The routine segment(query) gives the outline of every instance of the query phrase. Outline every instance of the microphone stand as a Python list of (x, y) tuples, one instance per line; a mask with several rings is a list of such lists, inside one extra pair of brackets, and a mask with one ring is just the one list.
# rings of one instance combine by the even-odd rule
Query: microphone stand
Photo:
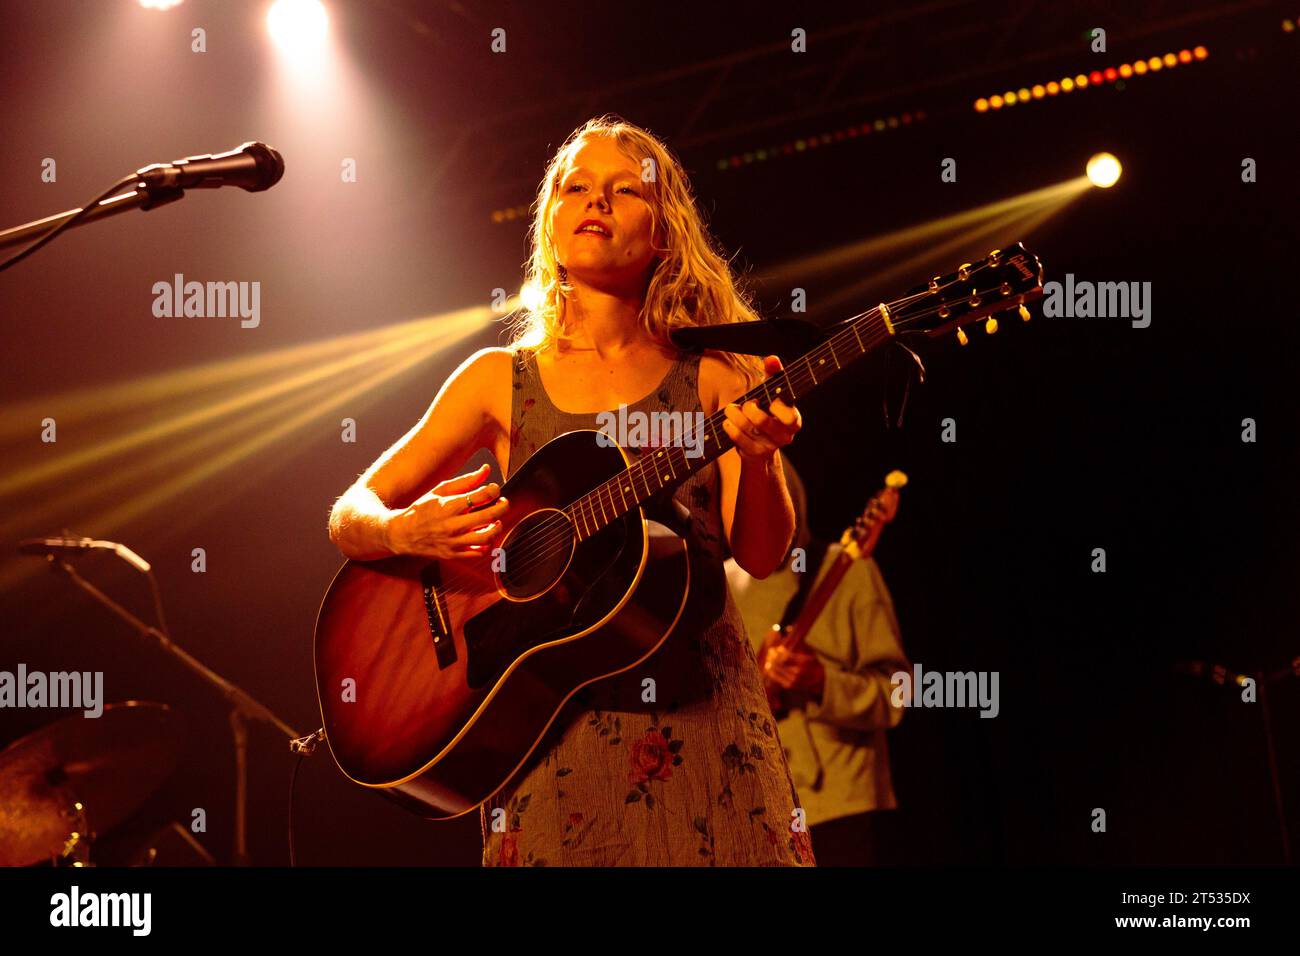
[[(136, 208), (148, 211), (184, 197), (186, 188), (213, 188), (223, 185), (236, 185), (250, 192), (264, 191), (279, 181), (284, 171), (283, 159), (277, 151), (261, 142), (249, 142), (224, 153), (188, 157), (169, 163), (151, 164), (121, 178), (101, 193), (86, 207), (75, 209), (0, 232), (0, 249), (39, 237), (29, 249), (0, 264), (0, 271), (27, 257), (66, 229), (94, 220)], [(112, 195), (116, 191), (134, 183), (134, 192)]]
[(83, 209), (77, 208), (0, 232), (0, 248), (21, 244), (47, 233), (76, 216), (81, 216), (70, 228), (137, 208), (147, 211), (183, 198), (184, 190), (178, 187), (152, 186), (140, 181), (133, 192), (123, 193), (100, 201), (82, 215)]
[(1300, 656), (1295, 656), (1286, 666), (1272, 671), (1262, 670), (1247, 674), (1234, 673), (1222, 665), (1198, 661), (1182, 662), (1177, 666), (1179, 670), (1194, 677), (1202, 677), (1208, 669), (1210, 678), (1217, 684), (1233, 683), (1240, 686), (1245, 678), (1253, 679), (1257, 688), (1270, 784), (1278, 825), (1284, 864), (1289, 866), (1293, 864), (1293, 859), (1274, 736), (1272, 713), (1269, 702), (1269, 684), (1292, 678), (1300, 678)]
[(234, 743), (236, 762), (236, 790), (233, 864), (240, 866), (248, 865), (246, 838), (247, 774), (247, 724), (250, 719), (263, 721), (294, 742), (301, 736), (271, 711), (240, 688), (219, 675), (172, 641), (166, 634), (141, 620), (81, 576), (68, 561), (49, 556), (52, 568), (63, 572), (70, 580), (138, 632), (141, 636), (152, 639), (155, 644), (212, 685), (224, 696), (230, 708), (229, 719)]
[(1292, 865), (1293, 861), (1274, 739), (1271, 711), (1269, 705), (1267, 688), (1269, 683), (1292, 677), (1300, 677), (1300, 656), (1291, 661), (1291, 667), (1277, 670), (1271, 673), (1262, 671), (1255, 675), (1257, 682), (1270, 776), (1276, 813), (1278, 817), (1284, 862), (1288, 866)]

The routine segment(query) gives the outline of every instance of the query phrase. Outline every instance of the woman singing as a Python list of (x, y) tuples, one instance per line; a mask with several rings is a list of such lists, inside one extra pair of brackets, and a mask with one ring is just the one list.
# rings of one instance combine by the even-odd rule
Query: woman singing
[[(764, 375), (781, 370), (775, 356), (759, 363), (736, 355), (679, 353), (668, 337), (673, 328), (755, 319), (703, 225), (683, 169), (661, 141), (632, 124), (608, 117), (590, 121), (571, 135), (548, 165), (535, 202), (525, 300), (529, 304), (510, 347), (485, 349), (470, 357), (447, 381), (420, 422), (361, 476), (334, 506), (330, 538), (348, 558), (368, 560), (400, 554), (469, 561), (488, 561), (506, 504), (486, 467), (451, 478), (476, 449), (490, 448), (507, 477), (549, 439), (574, 429), (597, 429), (600, 412), (725, 412), (724, 429), (736, 447), (698, 471), (673, 492), (690, 515), (685, 534), (692, 560), (690, 594), (685, 612), (663, 646), (643, 664), (584, 688), (570, 699), (531, 758), (483, 808), (484, 865), (727, 866), (813, 865), (813, 856), (753, 653), (721, 568), (729, 551), (746, 572), (761, 579), (785, 562), (795, 521), (777, 453), (802, 427), (799, 411), (777, 400), (766, 413), (754, 403), (732, 404)], [(433, 488), (408, 508), (390, 507)]]

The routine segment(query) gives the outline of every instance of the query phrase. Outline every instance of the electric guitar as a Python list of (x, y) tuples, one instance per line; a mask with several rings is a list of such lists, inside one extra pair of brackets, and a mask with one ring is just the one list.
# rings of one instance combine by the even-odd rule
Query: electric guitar
[[(775, 716), (781, 719), (797, 702), (797, 697), (768, 679), (765, 664), (769, 654), (782, 647), (792, 651), (807, 651), (806, 637), (854, 561), (870, 557), (886, 524), (895, 519), (899, 504), (899, 491), (908, 481), (906, 474), (895, 469), (885, 477), (885, 487), (869, 501), (862, 514), (844, 531), (840, 541), (841, 550), (827, 571), (808, 595), (793, 622), (783, 628), (780, 624), (774, 624), (758, 655), (758, 663), (764, 674), (768, 702)], [(820, 569), (808, 567), (802, 572), (817, 575)]]
[[(315, 676), (325, 735), (336, 763), (346, 776), (431, 819), (446, 819), (469, 812), (505, 785), (533, 751), (568, 698), (587, 684), (634, 667), (661, 647), (682, 614), (692, 579), (686, 541), (647, 515), (643, 506), (731, 448), (721, 410), (703, 421), (704, 440), (650, 450), (636, 460), (601, 431), (578, 430), (555, 437), (522, 463), (501, 490), (510, 503), (492, 560), (445, 562), (407, 556), (344, 564), (324, 596), (315, 630)], [(1017, 308), (1028, 319), (1025, 303), (1041, 297), (1043, 276), (1038, 258), (1017, 243), (834, 326), (822, 343), (736, 400), (766, 409), (777, 397), (801, 401), (838, 372), (890, 341), (945, 336), (983, 318), (993, 332), (998, 314)]]

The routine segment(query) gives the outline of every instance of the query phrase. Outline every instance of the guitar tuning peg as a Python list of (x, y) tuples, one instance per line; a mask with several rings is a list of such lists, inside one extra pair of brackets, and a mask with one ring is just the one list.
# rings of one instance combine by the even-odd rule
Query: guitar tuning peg
[(987, 334), (993, 334), (997, 332), (998, 328), (998, 323), (995, 317), (990, 316), (987, 320), (985, 326), (985, 330)]
[(1019, 315), (1022, 321), (1028, 322), (1031, 317), (1030, 313), (1026, 306), (1022, 304), (1019, 307)]
[(969, 340), (964, 330), (959, 328), (957, 331), (957, 336), (959, 344), (963, 346), (967, 345)]

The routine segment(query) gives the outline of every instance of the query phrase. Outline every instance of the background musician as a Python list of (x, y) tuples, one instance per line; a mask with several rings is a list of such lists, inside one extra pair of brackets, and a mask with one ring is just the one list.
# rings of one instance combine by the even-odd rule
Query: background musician
[[(764, 680), (779, 688), (784, 699), (793, 704), (778, 724), (779, 733), (811, 832), (819, 866), (865, 865), (880, 861), (876, 844), (878, 811), (896, 808), (886, 732), (900, 723), (903, 709), (891, 704), (891, 674), (911, 668), (902, 647), (892, 601), (874, 558), (855, 560), (808, 632), (805, 651), (776, 648), (767, 661)], [(761, 650), (798, 590), (801, 573), (822, 576), (842, 550), (838, 544), (823, 545), (822, 559), (813, 566), (818, 544), (809, 531), (805, 487), (788, 458), (783, 457), (785, 475), (797, 516), (792, 556), (780, 569), (764, 579), (754, 579), (731, 561), (727, 561), (728, 578), (756, 653)]]

